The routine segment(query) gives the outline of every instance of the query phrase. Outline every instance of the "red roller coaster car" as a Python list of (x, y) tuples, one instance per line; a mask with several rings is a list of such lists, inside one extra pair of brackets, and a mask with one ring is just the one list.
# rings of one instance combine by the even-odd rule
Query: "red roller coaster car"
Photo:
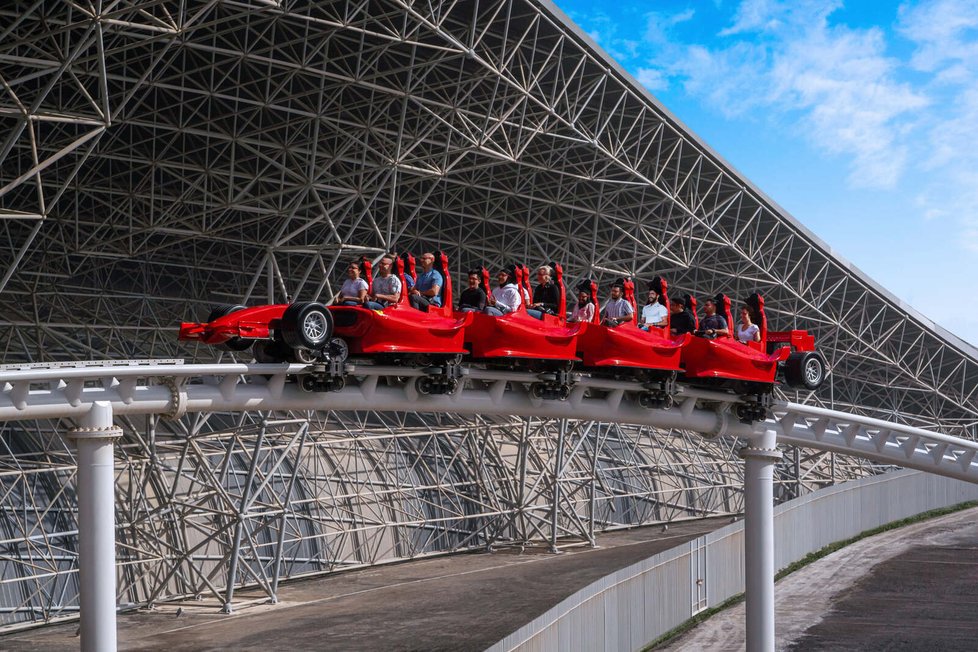
[[(413, 273), (414, 259), (408, 254), (397, 258), (395, 271), (402, 280), (401, 300), (378, 311), (359, 306), (330, 306), (336, 335), (348, 343), (350, 353), (356, 355), (373, 355), (386, 354), (393, 362), (408, 359), (410, 354), (420, 354), (429, 359), (460, 356), (466, 353), (463, 343), (464, 328), (470, 319), (468, 314), (455, 315), (452, 310), (452, 286), (447, 257), (443, 252), (436, 252), (434, 267), (445, 279), (439, 294), (443, 306), (431, 305), (425, 313), (410, 306), (405, 273), (405, 261), (409, 273)], [(363, 265), (366, 270), (366, 282), (372, 285), (370, 262), (365, 260)]]
[[(614, 328), (601, 325), (595, 283), (588, 281), (584, 286), (596, 306), (592, 323), (566, 323), (566, 296), (561, 265), (553, 262), (554, 280), (560, 294), (556, 313), (537, 319), (527, 314), (525, 300), (515, 312), (497, 318), (483, 313), (453, 311), (451, 278), (446, 254), (436, 253), (434, 267), (443, 275), (442, 306), (431, 306), (426, 313), (409, 306), (407, 280), (415, 278), (413, 257), (395, 258), (395, 271), (403, 281), (400, 300), (377, 311), (361, 306), (325, 306), (318, 302), (256, 306), (226, 305), (213, 310), (205, 323), (182, 323), (178, 337), (241, 352), (252, 346), (257, 362), (293, 361), (309, 365), (311, 373), (300, 375), (303, 388), (309, 390), (337, 390), (345, 385), (345, 359), (351, 354), (386, 363), (424, 368), (425, 374), (414, 381), (419, 394), (454, 392), (465, 372), (460, 363), (465, 355), (477, 362), (521, 368), (539, 374), (531, 389), (538, 398), (566, 399), (575, 380), (572, 372), (629, 377), (643, 382), (648, 391), (639, 398), (647, 407), (671, 406), (678, 371), (680, 383), (733, 391), (744, 397), (737, 414), (746, 421), (763, 418), (779, 373), (791, 388), (817, 390), (827, 375), (827, 364), (815, 350), (813, 337), (804, 330), (769, 332), (762, 298), (755, 292), (745, 302), (760, 331), (760, 341), (742, 344), (729, 334), (712, 339), (688, 334), (673, 338), (668, 328), (638, 329), (635, 318)], [(522, 295), (529, 296), (529, 270), (520, 264), (511, 271)], [(719, 312), (734, 329), (729, 299), (721, 294), (715, 297)], [(666, 282), (658, 277), (652, 282), (663, 304), (668, 303)], [(633, 280), (623, 278), (626, 298), (636, 310)], [(367, 282), (372, 282), (370, 261), (361, 261)], [(489, 293), (488, 273), (481, 270), (483, 289)], [(687, 296), (687, 304), (695, 317), (695, 300)]]
[[(787, 385), (794, 388), (812, 390), (818, 388), (826, 377), (827, 367), (823, 358), (815, 350), (813, 337), (807, 331), (797, 330), (769, 333), (762, 296), (754, 292), (745, 302), (753, 322), (759, 326), (760, 341), (743, 344), (734, 337), (736, 324), (731, 313), (729, 297), (718, 293), (714, 298), (718, 313), (728, 323), (728, 333), (709, 339), (700, 330), (683, 349), (684, 380), (692, 384), (731, 389), (742, 394), (770, 394), (782, 369)], [(749, 419), (756, 415), (740, 414), (741, 418)], [(695, 315), (695, 300), (691, 302)]]
[[(566, 293), (561, 265), (553, 261), (554, 281), (559, 296), (556, 314), (543, 314), (540, 320), (527, 313), (527, 297), (533, 297), (529, 285), (529, 269), (519, 263), (509, 270), (523, 300), (517, 309), (500, 317), (478, 312), (468, 313), (472, 320), (466, 331), (466, 345), (473, 359), (501, 363), (510, 366), (525, 366), (540, 372), (542, 382), (532, 385), (533, 394), (539, 398), (567, 398), (571, 387), (570, 372), (577, 360), (576, 341), (583, 324), (566, 324)], [(488, 272), (483, 267), (480, 272), (483, 290), (490, 296)]]
[[(615, 327), (601, 326), (600, 307), (597, 292), (597, 285), (592, 281), (587, 281), (580, 286), (579, 290), (588, 292), (594, 305), (594, 317), (578, 338), (578, 349), (585, 368), (597, 373), (635, 376), (645, 381), (649, 392), (640, 396), (640, 401), (648, 407), (671, 407), (677, 373), (681, 368), (681, 351), (691, 337), (688, 333), (678, 337), (671, 337), (668, 325), (664, 328), (650, 326), (647, 331), (638, 327), (638, 310), (635, 299), (634, 282), (629, 278), (623, 278), (616, 281), (624, 289), (624, 297), (632, 306), (632, 319)], [(667, 306), (667, 283), (657, 276), (653, 281), (652, 287), (657, 290), (660, 302)]]

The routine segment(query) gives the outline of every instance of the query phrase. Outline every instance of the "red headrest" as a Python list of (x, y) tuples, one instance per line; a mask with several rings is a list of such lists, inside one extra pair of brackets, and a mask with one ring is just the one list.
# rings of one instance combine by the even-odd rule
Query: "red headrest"
[(364, 256), (360, 259), (359, 263), (361, 271), (361, 276), (370, 287), (372, 284), (372, 264), (370, 260)]
[(438, 250), (435, 254), (434, 268), (442, 274), (443, 278), (443, 286), (440, 292), (443, 306), (452, 306), (452, 291), (451, 276), (449, 271), (447, 254)]
[(400, 257), (395, 254), (389, 254), (393, 259), (393, 268), (392, 273), (396, 274), (401, 282), (401, 299), (402, 301), (406, 299), (408, 295), (408, 289), (405, 276), (405, 269), (404, 262)]
[(405, 268), (405, 274), (410, 276), (415, 282), (417, 278), (416, 267), (416, 260), (410, 252), (405, 252), (402, 256)]
[(600, 306), (598, 298), (598, 285), (593, 281), (590, 282), (590, 290), (591, 300), (594, 306), (594, 313), (591, 321), (596, 324), (600, 323)]

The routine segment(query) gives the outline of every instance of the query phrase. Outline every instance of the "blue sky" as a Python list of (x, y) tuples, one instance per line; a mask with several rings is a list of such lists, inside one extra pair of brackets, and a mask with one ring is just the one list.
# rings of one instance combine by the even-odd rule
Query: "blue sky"
[(754, 0), (644, 1), (557, 0), (561, 9), (718, 153), (844, 257), (921, 312), (963, 338), (978, 345), (978, 159), (978, 0), (919, 0), (903, 2), (816, 0)]

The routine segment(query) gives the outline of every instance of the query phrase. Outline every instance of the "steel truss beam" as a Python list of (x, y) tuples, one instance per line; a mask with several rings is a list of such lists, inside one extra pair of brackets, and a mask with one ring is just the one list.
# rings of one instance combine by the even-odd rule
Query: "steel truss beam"
[[(479, 264), (560, 260), (571, 278), (664, 274), (675, 289), (742, 296), (756, 288), (765, 295), (772, 326), (811, 329), (836, 372), (820, 393), (781, 398), (973, 438), (978, 420), (976, 351), (912, 311), (839, 258), (689, 132), (545, 0), (428, 2), (129, 0), (96, 4), (14, 0), (0, 7), (0, 341), (0, 362), (179, 357), (210, 363), (212, 351), (178, 345), (172, 333), (177, 320), (201, 318), (214, 303), (329, 299), (347, 258), (399, 248), (448, 250), (455, 271)], [(586, 540), (603, 528), (742, 510), (742, 471), (734, 445), (723, 439), (704, 441), (684, 431), (569, 421), (558, 452), (559, 422), (419, 415), (412, 410), (399, 415), (353, 412), (189, 415), (174, 422), (125, 415), (116, 484), (130, 559), (120, 593), (135, 602), (200, 593), (224, 604), (227, 584), (263, 586), (274, 595), (274, 579), (503, 541), (552, 544), (552, 527)], [(59, 438), (66, 425), (55, 418), (4, 426), (0, 467), (4, 496), (2, 576), (19, 589), (1, 604), (12, 624), (70, 611), (75, 603), (74, 460)], [(776, 469), (776, 495), (781, 498), (873, 471), (873, 465), (834, 452), (791, 451)], [(250, 362), (248, 354), (224, 354), (219, 360)]]

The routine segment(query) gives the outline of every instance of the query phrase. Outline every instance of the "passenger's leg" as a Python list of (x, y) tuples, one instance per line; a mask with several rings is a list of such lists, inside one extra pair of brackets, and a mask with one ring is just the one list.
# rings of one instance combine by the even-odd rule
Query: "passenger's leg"
[(430, 304), (426, 297), (421, 295), (413, 294), (410, 297), (410, 302), (413, 307), (423, 312), (427, 312)]
[(539, 320), (543, 320), (543, 312), (540, 310), (532, 308), (527, 308), (527, 314), (534, 318)]
[(361, 305), (360, 303), (355, 301), (350, 300), (346, 300), (340, 303), (340, 305), (347, 306), (357, 306)]
[(385, 306), (378, 302), (374, 301), (367, 301), (364, 305), (365, 308), (372, 310), (378, 311), (382, 310)]
[(502, 311), (497, 308), (493, 306), (488, 306), (484, 309), (486, 314), (492, 316), (499, 317), (503, 315)]
[(464, 313), (471, 312), (478, 312), (478, 309), (474, 307), (469, 306), (465, 306), (460, 309), (461, 312), (466, 312)]

